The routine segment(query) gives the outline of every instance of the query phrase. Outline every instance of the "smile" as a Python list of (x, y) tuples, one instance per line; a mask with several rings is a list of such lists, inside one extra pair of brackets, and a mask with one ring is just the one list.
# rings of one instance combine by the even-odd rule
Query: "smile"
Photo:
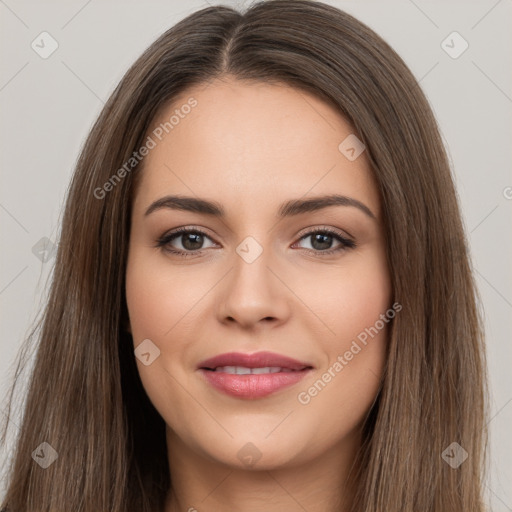
[(207, 360), (200, 363), (198, 370), (205, 381), (214, 388), (228, 395), (243, 399), (255, 399), (262, 398), (299, 382), (313, 369), (312, 365), (284, 356), (267, 352), (262, 352), (254, 354), (247, 354), (235, 353), (223, 354)]

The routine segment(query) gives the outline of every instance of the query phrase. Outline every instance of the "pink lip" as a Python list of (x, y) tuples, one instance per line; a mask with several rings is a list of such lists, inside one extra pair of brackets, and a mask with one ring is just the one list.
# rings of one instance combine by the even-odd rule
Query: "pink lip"
[(301, 370), (312, 365), (306, 362), (302, 362), (292, 358), (270, 352), (258, 352), (253, 354), (239, 353), (233, 352), (219, 355), (201, 362), (197, 367), (202, 368), (215, 369), (216, 367), (231, 366), (242, 366), (250, 368), (269, 367), (276, 367), (287, 368), (293, 370)]
[[(237, 398), (252, 399), (261, 398), (298, 382), (311, 371), (313, 365), (284, 356), (268, 352), (260, 352), (255, 354), (233, 353), (222, 354), (204, 361), (198, 365), (198, 369), (207, 382), (220, 391)], [(282, 371), (275, 373), (237, 375), (213, 371), (216, 367), (241, 366), (249, 368), (279, 367), (290, 371)]]

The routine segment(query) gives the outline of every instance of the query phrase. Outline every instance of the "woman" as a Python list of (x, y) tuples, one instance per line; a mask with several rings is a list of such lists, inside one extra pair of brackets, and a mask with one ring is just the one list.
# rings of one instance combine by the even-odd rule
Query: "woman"
[(309, 1), (272, 0), (256, 4), (243, 14), (219, 5), (196, 12), (166, 32), (137, 60), (111, 96), (84, 145), (69, 191), (49, 302), (44, 315), (37, 354), (3, 507), (11, 512), (39, 510), (128, 511), (228, 510), (389, 511), (483, 511), (482, 485), (485, 439), (485, 362), (481, 326), (452, 177), (434, 116), (422, 91), (402, 60), (379, 36), (351, 16), (325, 4)]

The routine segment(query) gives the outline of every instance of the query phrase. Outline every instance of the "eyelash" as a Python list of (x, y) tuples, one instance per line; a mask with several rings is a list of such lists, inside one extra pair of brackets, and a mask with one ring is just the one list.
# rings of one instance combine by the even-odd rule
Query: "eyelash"
[[(187, 233), (198, 234), (210, 238), (204, 231), (196, 228), (182, 227), (161, 236), (156, 242), (156, 247), (160, 248), (165, 251), (183, 257), (191, 257), (201, 253), (201, 250), (191, 251), (183, 251), (167, 247), (175, 238), (179, 238), (180, 235)], [(332, 249), (323, 250), (305, 249), (309, 252), (313, 252), (322, 256), (326, 256), (343, 251), (355, 248), (357, 246), (354, 241), (344, 237), (337, 231), (327, 228), (315, 228), (300, 237), (299, 242), (309, 237), (318, 233), (327, 234), (333, 237), (341, 243), (340, 247)]]

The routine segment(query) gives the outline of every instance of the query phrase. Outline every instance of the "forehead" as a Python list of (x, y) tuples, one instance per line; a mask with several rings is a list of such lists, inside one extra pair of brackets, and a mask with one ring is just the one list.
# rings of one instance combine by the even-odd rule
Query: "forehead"
[(163, 107), (147, 132), (155, 144), (144, 160), (136, 201), (147, 203), (167, 193), (180, 193), (213, 198), (227, 205), (236, 203), (238, 208), (268, 205), (270, 198), (276, 198), (276, 203), (310, 194), (338, 193), (350, 195), (365, 202), (379, 216), (379, 198), (364, 151), (354, 160), (350, 160), (340, 149), (340, 144), (354, 136), (354, 129), (341, 115), (328, 104), (315, 96), (283, 84), (269, 84), (261, 82), (243, 82), (229, 77), (188, 88), (169, 105)]

